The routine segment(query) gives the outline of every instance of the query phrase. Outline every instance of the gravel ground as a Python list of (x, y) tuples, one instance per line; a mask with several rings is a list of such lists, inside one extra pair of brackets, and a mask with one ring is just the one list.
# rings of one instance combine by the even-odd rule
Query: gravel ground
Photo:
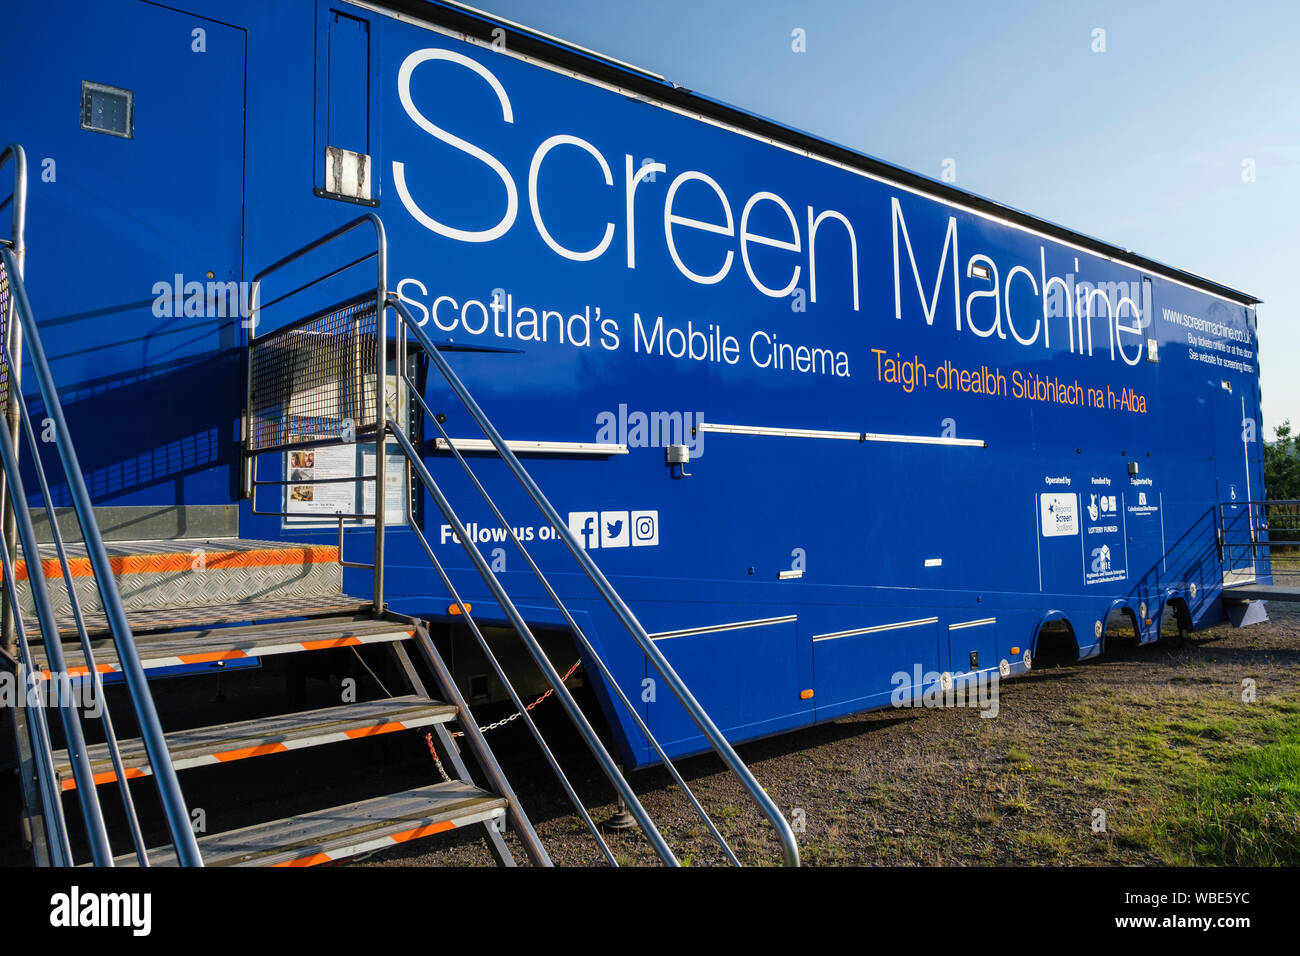
[[(805, 865), (922, 864), (1086, 864), (1151, 865), (1187, 861), (1159, 839), (1166, 766), (1215, 761), (1234, 749), (1234, 741), (1213, 730), (1213, 720), (1227, 721), (1240, 747), (1250, 746), (1253, 715), (1300, 701), (1300, 606), (1274, 604), (1269, 622), (1238, 630), (1226, 625), (1196, 633), (1180, 649), (1115, 640), (1105, 657), (1079, 664), (1037, 666), (1029, 675), (1002, 684), (996, 719), (962, 708), (877, 711), (742, 746), (738, 752), (787, 815), (804, 823), (798, 836)], [(493, 743), (556, 864), (601, 864), (601, 854), (517, 722)], [(777, 840), (738, 784), (711, 754), (678, 763), (683, 775), (747, 864), (778, 863)], [(632, 775), (633, 786), (684, 864), (720, 865), (725, 859), (666, 772), (654, 769)], [(493, 859), (476, 833), (468, 832), (381, 852), (351, 865), (458, 866), (489, 865)], [(597, 821), (607, 820), (615, 810), (610, 786), (551, 713), (543, 730), (557, 734), (557, 750)], [(610, 845), (620, 865), (657, 862), (639, 831), (609, 833)], [(1255, 680), (1257, 703), (1242, 702), (1242, 681)], [(1098, 809), (1106, 812), (1106, 831), (1094, 832)]]

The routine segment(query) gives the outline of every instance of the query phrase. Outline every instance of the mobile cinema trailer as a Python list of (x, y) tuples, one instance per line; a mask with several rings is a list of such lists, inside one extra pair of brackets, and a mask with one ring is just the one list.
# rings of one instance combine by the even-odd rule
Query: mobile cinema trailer
[[(1171, 615), (1185, 631), (1225, 619), (1224, 584), (1271, 582), (1266, 552), (1223, 546), (1233, 532), (1261, 538), (1251, 503), (1263, 500), (1255, 297), (688, 91), (654, 74), (453, 4), (113, 0), (7, 6), (0, 19), (10, 49), (0, 139), (24, 144), (30, 161), (25, 282), (95, 507), (223, 514), (240, 540), (343, 547), (343, 591), (428, 622), (470, 704), (508, 696), (464, 628), (467, 609), (491, 635), (514, 621), (492, 581), (548, 647), (556, 669), (579, 658), (627, 767), (660, 760), (617, 693), (625, 694), (670, 758), (707, 749), (710, 741), (673, 694), (655, 691), (658, 671), (565, 544), (577, 542), (727, 739), (734, 743), (905, 702), (991, 674), (1009, 678), (1030, 669), (1044, 627), (1060, 627), (1081, 659), (1100, 654), (1119, 626), (1151, 642)], [(374, 231), (381, 227), (379, 343), (388, 368), (385, 416), (402, 423), (375, 454), (373, 374), (354, 422), (326, 392), (348, 378), (349, 357), (326, 360), (337, 380), (285, 386), (302, 354), (375, 303), (375, 258), (312, 259)], [(447, 361), (560, 517), (554, 528), (433, 368), (418, 333)], [(456, 527), (401, 445), (408, 443), (458, 511)], [(249, 351), (288, 328), (301, 334), (257, 367)], [(533, 557), (568, 611), (558, 610), (511, 536)], [(465, 461), (490, 492), (504, 523), (458, 465)], [(413, 397), (395, 385), (402, 371), (422, 386)], [(311, 414), (284, 410), (308, 392)], [(430, 554), (459, 595), (450, 601)], [(233, 283), (242, 307), (224, 308)]]

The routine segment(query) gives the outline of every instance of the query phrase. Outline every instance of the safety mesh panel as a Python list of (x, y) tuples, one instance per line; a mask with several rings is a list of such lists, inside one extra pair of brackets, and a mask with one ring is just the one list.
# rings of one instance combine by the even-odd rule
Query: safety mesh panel
[(265, 451), (314, 440), (345, 437), (349, 430), (356, 436), (376, 427), (375, 383), (376, 379), (376, 309), (373, 295), (349, 301), (327, 312), (252, 340), (249, 357), (251, 390), (249, 438), (251, 451)]

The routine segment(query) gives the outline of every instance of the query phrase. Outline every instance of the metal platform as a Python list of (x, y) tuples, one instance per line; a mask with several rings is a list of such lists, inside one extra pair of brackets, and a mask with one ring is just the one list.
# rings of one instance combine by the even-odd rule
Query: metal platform
[(1300, 602), (1300, 585), (1269, 585), (1253, 583), (1223, 587), (1222, 596), (1225, 601), (1244, 601), (1255, 600), (1285, 602)]
[[(253, 601), (340, 598), (343, 580), (337, 547), (231, 538), (184, 539), (106, 542), (106, 549), (123, 605), (128, 612), (168, 610)], [(67, 553), (70, 573), (82, 611), (89, 617), (102, 617), (102, 606), (91, 564), (82, 543), (68, 542)], [(59, 618), (71, 617), (71, 603), (54, 546), (46, 543), (39, 550), (55, 615)], [(26, 560), (18, 560), (16, 570), (24, 613), (35, 617), (28, 585)]]

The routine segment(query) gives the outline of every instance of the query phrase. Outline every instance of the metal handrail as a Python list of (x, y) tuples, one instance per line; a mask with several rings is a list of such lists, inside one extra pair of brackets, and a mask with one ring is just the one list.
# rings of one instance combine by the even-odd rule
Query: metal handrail
[[(24, 278), (26, 257), (25, 236), (27, 193), (27, 166), (25, 150), (20, 144), (12, 143), (0, 151), (0, 168), (13, 163), (13, 189), (7, 201), (11, 203), (11, 237), (7, 240), (0, 240), (13, 250), (17, 265), (16, 272), (19, 279)], [(17, 419), (17, 409), (21, 393), (21, 365), (9, 368), (8, 389), (4, 411), (9, 424), (11, 440), (16, 447), (19, 442)], [(10, 295), (9, 315), (1, 316), (11, 354), (22, 360), (22, 329), (12, 321), (12, 295)], [(0, 520), (0, 539), (5, 557), (12, 557), (16, 550), (16, 528), (13, 516), (6, 512)], [(4, 601), (0, 611), (0, 640), (9, 645), (13, 639), (13, 613), (8, 603)], [(4, 478), (0, 474), (0, 500), (3, 500)]]
[[(412, 382), (403, 371), (402, 380), (425, 414), (433, 423), (467, 476), (517, 549), (553, 604), (561, 614), (575, 640), (600, 672), (640, 731), (646, 738), (667, 770), (733, 864), (739, 865), (738, 859), (693, 791), (682, 776), (610, 670), (608, 666), (592, 645), (550, 582), (518, 536), (514, 529), (461, 453), (450, 440), (442, 423), (429, 407)], [(424, 534), (412, 524), (432, 560), (432, 551), (424, 540)], [(462, 614), (468, 614), (467, 609), (462, 608)]]
[[(99, 703), (106, 741), (139, 865), (149, 867), (146, 845), (123, 763), (119, 742), (108, 707), (101, 674), (97, 665), (82, 611), (81, 602), (74, 585), (71, 570), (44, 467), (41, 463), (35, 431), (25, 402), (18, 403), (22, 427), (32, 458), (57, 558), (69, 598), (72, 613), (93, 693), (93, 700)], [(0, 344), (4, 360), (12, 369), (13, 361), (6, 345)]]
[[(1289, 508), (1300, 508), (1300, 499), (1249, 499), (1217, 502), (1217, 511), (1221, 559), (1230, 553), (1249, 549), (1253, 565), (1258, 562), (1260, 548), (1271, 554), (1273, 547), (1292, 547), (1300, 544), (1300, 539), (1285, 538), (1275, 541), (1274, 534), (1300, 532), (1300, 526), (1275, 526), (1268, 519), (1268, 509), (1277, 506)], [(1246, 527), (1240, 527), (1240, 518), (1231, 526), (1225, 509), (1234, 507), (1246, 508)], [(1249, 540), (1232, 540), (1234, 534)]]
[[(376, 613), (384, 611), (384, 543), (385, 531), (384, 508), (385, 466), (383, 421), (386, 398), (386, 325), (384, 318), (387, 295), (387, 266), (388, 250), (385, 228), (376, 213), (366, 213), (299, 247), (257, 273), (251, 282), (249, 315), (243, 324), (248, 333), (248, 355), (251, 356), (262, 311), (373, 258), (376, 262), (376, 395), (375, 474), (366, 478), (376, 483), (374, 528), (375, 552), (373, 571), (373, 607)], [(261, 286), (268, 277), (312, 252), (364, 225), (369, 225), (375, 230), (376, 242), (375, 251), (319, 276), (264, 305), (260, 303)], [(245, 492), (252, 497), (257, 483), (255, 462), (259, 452), (252, 449), (252, 377), (250, 368), (246, 378), (245, 415)], [(344, 517), (366, 517), (361, 514)]]
[[(412, 467), (457, 537), (513, 628), (519, 635), (537, 667), (542, 671), (564, 709), (601, 767), (602, 771), (626, 804), (659, 857), (670, 865), (677, 865), (676, 857), (592, 727), (522, 616), (491, 570), (489, 565), (405, 434), (390, 421), (389, 426)], [(471, 609), (456, 597), (462, 616)], [(584, 820), (590, 828), (592, 824), (584, 809)], [(610, 860), (614, 862), (602, 840), (601, 844)], [(526, 709), (518, 704), (521, 713)]]
[[(30, 589), (49, 664), (49, 686), (53, 692), (65, 735), (79, 802), (91, 847), (92, 859), (96, 865), (113, 866), (113, 858), (77, 709), (73, 701), (72, 686), (51, 601), (22, 480), (18, 470), (16, 452), (7, 430), (0, 429), (0, 462), (7, 478), (6, 487), (23, 550)], [(18, 594), (17, 589), (9, 595), (13, 608), (19, 607)], [(8, 249), (0, 249), (0, 255), (8, 255)]]
[(11, 220), (12, 224), (12, 231), (10, 240), (1, 240), (12, 246), (17, 258), (20, 278), (25, 260), (26, 189), (27, 177), (27, 167), (25, 151), (22, 146), (12, 142), (0, 151), (0, 169), (12, 161), (14, 168), (14, 188), (8, 201), (12, 202)]
[[(408, 525), (421, 543), (437, 575), (482, 649), (486, 659), (503, 686), (570, 802), (581, 818), (609, 863), (618, 867), (617, 861), (535, 722), (528, 708), (523, 702), (471, 613), (471, 607), (461, 597), (447, 573), (413, 520), (408, 518)], [(453, 680), (446, 685), (456, 694)]]
[[(637, 618), (572, 533), (557, 511), (456, 374), (435, 344), (397, 297), (390, 297), (389, 302), (398, 317), (398, 343), (405, 340), (404, 328), (413, 335), (504, 462), (578, 563), (582, 571), (664, 679), (671, 690), (730, 770), (736, 775), (777, 831), (786, 865), (797, 866), (799, 862), (798, 846), (788, 822), (652, 640)], [(414, 450), (399, 429), (394, 428), (394, 434), (410, 459)], [(496, 595), (495, 579), (485, 563), (479, 572)], [(470, 544), (471, 559), (475, 550), (462, 529), (458, 533), (462, 542)], [(423, 468), (423, 462), (415, 461), (412, 465), (419, 474)], [(628, 801), (635, 815), (635, 805)]]
[[(20, 606), (16, 600), (12, 602), (13, 619), (17, 639), (19, 684), (27, 698), (33, 704), (26, 710), (35, 717), (28, 725), (42, 808), (42, 814), (52, 866), (72, 866), (72, 854), (57, 775), (53, 760), (53, 746), (45, 710), (36, 694), (40, 681), (33, 664)], [(13, 560), (1, 561), (6, 597), (19, 594)]]
[[(15, 279), (16, 259), (10, 247), (0, 244), (0, 258), (9, 274), (13, 316), (26, 341), (26, 358), (30, 362), (47, 419), (51, 422), (55, 445), (119, 663), (179, 863), (184, 866), (202, 866), (202, 860), (148, 684), (97, 521), (26, 290), (21, 279)], [(59, 681), (61, 691), (69, 680), (57, 625), (49, 600), (31, 518), (19, 474), (14, 446), (7, 433), (0, 429), (0, 450), (4, 458), (8, 492), (27, 559), (29, 578), (46, 646), (52, 681)], [(79, 726), (75, 721), (68, 733), (69, 751), (96, 862), (113, 865), (108, 843)], [(12, 608), (17, 613), (17, 590), (10, 592)]]

